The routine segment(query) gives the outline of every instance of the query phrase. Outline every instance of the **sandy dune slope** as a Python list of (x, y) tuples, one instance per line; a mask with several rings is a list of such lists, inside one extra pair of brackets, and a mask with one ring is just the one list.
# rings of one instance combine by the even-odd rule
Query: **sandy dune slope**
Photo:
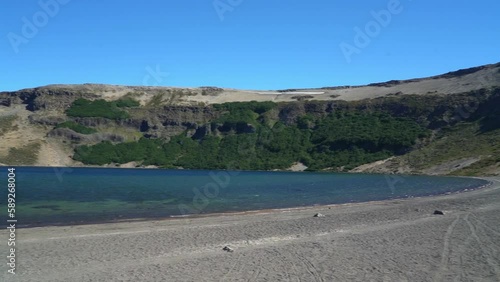
[(214, 92), (206, 95), (202, 95), (202, 88), (192, 87), (158, 87), (136, 86), (126, 86), (95, 84), (71, 85), (50, 85), (39, 88), (46, 89), (62, 88), (71, 92), (92, 93), (97, 94), (106, 100), (114, 100), (131, 93), (144, 104), (152, 100), (155, 95), (164, 93), (163, 101), (172, 104), (194, 104), (198, 103), (209, 104), (242, 101), (273, 101), (277, 102), (296, 101), (301, 97), (308, 100), (343, 100), (350, 101), (394, 95), (417, 94), (421, 95), (432, 94), (448, 94), (461, 93), (500, 85), (500, 63), (498, 63), (457, 71), (442, 75), (425, 78), (392, 81), (359, 86), (326, 87), (317, 89), (312, 89), (262, 90), (245, 90), (225, 88), (219, 88)]

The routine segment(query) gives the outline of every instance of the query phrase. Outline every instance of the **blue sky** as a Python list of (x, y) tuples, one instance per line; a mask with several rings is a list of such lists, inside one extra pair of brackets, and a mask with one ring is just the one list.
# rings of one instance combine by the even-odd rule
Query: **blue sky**
[(2, 1), (0, 12), (0, 90), (12, 90), (58, 83), (100, 83), (130, 85), (215, 86), (248, 89), (275, 89), (363, 84), (388, 80), (428, 76), (479, 65), (500, 62), (500, 1), (492, 0), (476, 1), (454, 0), (360, 0), (356, 1), (332, 0), (301, 1), (297, 0), (151, 0), (147, 1), (111, 0), (27, 0), (23, 1)]

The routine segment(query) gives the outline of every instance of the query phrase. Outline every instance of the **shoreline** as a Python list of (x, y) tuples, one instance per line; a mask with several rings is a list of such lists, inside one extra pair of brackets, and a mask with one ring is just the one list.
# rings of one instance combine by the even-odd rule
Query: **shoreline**
[[(19, 261), (15, 277), (7, 273), (7, 264), (0, 266), (0, 280), (17, 282), (118, 281), (358, 281), (457, 281), (500, 281), (500, 231), (500, 178), (482, 178), (491, 184), (481, 189), (447, 195), (309, 207), (267, 212), (236, 214), (225, 214), (200, 218), (179, 218), (175, 220), (156, 220), (87, 225), (42, 227), (17, 230), (16, 257)], [(0, 244), (0, 253), (8, 254), (7, 244)], [(9, 230), (0, 230), (0, 236), (7, 238)], [(444, 215), (433, 215), (434, 210), (442, 210)], [(326, 216), (320, 218), (312, 217), (318, 212)], [(222, 249), (229, 245), (233, 251), (227, 252)]]
[(197, 169), (175, 168), (166, 168), (154, 166), (124, 167), (107, 165), (109, 166), (90, 165), (72, 166), (57, 166), (23, 165), (8, 165), (0, 163), (0, 168), (35, 168), (58, 169), (93, 169), (91, 168), (100, 169), (136, 170), (147, 170), (156, 171), (160, 170), (185, 171), (221, 171), (244, 172), (267, 172), (290, 173), (322, 173), (343, 174), (358, 175), (356, 174), (373, 175), (387, 175), (404, 177), (407, 176), (418, 176), (441, 177), (478, 178), (481, 179), (485, 178), (498, 177), (498, 175), (482, 175), (474, 176), (452, 175), (431, 174), (421, 173), (398, 173), (376, 172), (343, 171), (323, 170), (300, 170), (282, 169), (260, 170), (216, 169)]
[(470, 178), (475, 178), (489, 182), (476, 188), (467, 188), (458, 191), (420, 196), (414, 196), (395, 198), (380, 200), (354, 202), (344, 203), (322, 204), (304, 206), (300, 206), (284, 208), (260, 209), (256, 210), (234, 211), (218, 212), (195, 214), (177, 215), (150, 217), (143, 217), (118, 219), (95, 221), (76, 222), (43, 224), (32, 224), (28, 226), (19, 225), (17, 229), (47, 228), (54, 227), (68, 227), (79, 226), (96, 225), (119, 224), (124, 223), (170, 221), (189, 219), (193, 219), (214, 218), (228, 216), (245, 216), (269, 214), (278, 214), (290, 212), (300, 212), (311, 211), (317, 209), (327, 209), (343, 207), (359, 206), (383, 204), (393, 201), (408, 201), (422, 199), (428, 199), (467, 193), (472, 193), (476, 191), (488, 189), (495, 184), (494, 178), (453, 176), (453, 177)]

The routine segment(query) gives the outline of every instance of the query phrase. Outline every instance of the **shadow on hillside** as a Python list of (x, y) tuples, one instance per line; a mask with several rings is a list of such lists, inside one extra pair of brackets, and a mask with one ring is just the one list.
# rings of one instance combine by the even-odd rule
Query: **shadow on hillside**
[(481, 133), (485, 133), (498, 129), (500, 129), (500, 115), (498, 112), (496, 115), (488, 116), (484, 118), (480, 121), (480, 131)]
[(475, 118), (479, 119), (480, 127), (480, 132), (483, 133), (489, 132), (500, 128), (500, 88), (496, 88), (489, 99), (479, 107), (475, 114)]

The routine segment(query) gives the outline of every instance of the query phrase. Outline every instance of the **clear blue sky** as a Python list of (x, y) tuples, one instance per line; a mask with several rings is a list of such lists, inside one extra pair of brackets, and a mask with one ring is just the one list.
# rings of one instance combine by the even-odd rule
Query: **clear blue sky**
[[(400, 0), (396, 7), (397, 0), (360, 0), (356, 1), (334, 0), (190, 0), (109, 1), (97, 0), (25, 0), (21, 1), (3, 1), (0, 5), (0, 90), (12, 90), (58, 83), (97, 83), (133, 85), (198, 86), (208, 85), (248, 89), (275, 89), (365, 84), (372, 82), (428, 76), (458, 69), (500, 61), (500, 0), (475, 1), (465, 0)], [(355, 42), (356, 27), (363, 30), (371, 28), (370, 42)], [(372, 11), (386, 10), (392, 17), (375, 24)], [(342, 42), (358, 50), (347, 58), (340, 47)], [(155, 76), (151, 74), (157, 67), (161, 74)], [(40, 3), (52, 3), (47, 10)]]

